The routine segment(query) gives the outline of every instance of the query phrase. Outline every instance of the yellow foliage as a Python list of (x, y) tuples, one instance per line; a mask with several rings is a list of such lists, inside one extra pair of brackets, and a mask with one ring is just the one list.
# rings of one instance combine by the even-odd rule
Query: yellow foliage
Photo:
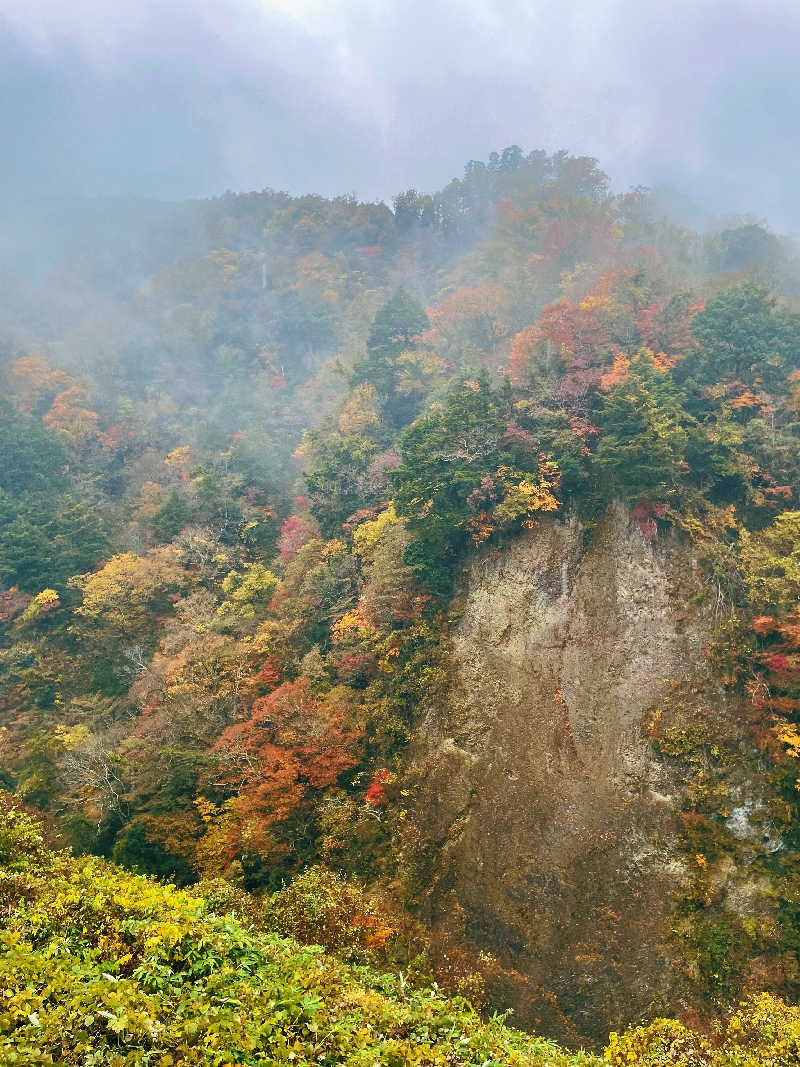
[(162, 504), (164, 492), (163, 487), (152, 481), (147, 481), (142, 484), (133, 518), (142, 523), (148, 523), (158, 511)]
[(90, 732), (87, 724), (77, 724), (71, 728), (63, 724), (59, 724), (56, 728), (55, 733), (61, 745), (67, 750), (72, 750), (78, 748), (89, 740), (90, 736)]
[(51, 408), (43, 417), (42, 422), (47, 429), (64, 434), (75, 443), (98, 434), (99, 414), (80, 405), (86, 400), (87, 391), (85, 387), (76, 383), (58, 394), (54, 399)]
[(15, 376), (21, 380), (22, 391), (18, 401), (20, 410), (25, 414), (30, 414), (43, 394), (59, 392), (74, 383), (75, 379), (65, 372), (53, 367), (45, 357), (30, 356), (17, 359), (12, 368)]
[(504, 495), (502, 503), (495, 507), (493, 513), (493, 520), (502, 524), (513, 522), (519, 519), (526, 520), (538, 513), (554, 511), (559, 508), (559, 502), (545, 478), (538, 482), (534, 482), (527, 478), (515, 479), (519, 477), (508, 467), (500, 467), (496, 473), (504, 488)]
[(335, 538), (324, 543), (322, 547), (322, 557), (326, 562), (347, 555), (347, 545), (342, 541)]
[(344, 434), (362, 434), (379, 426), (380, 422), (377, 393), (373, 385), (362, 384), (355, 387), (350, 394), (339, 416), (339, 429)]
[(609, 1037), (609, 1043), (604, 1053), (604, 1059), (614, 1067), (711, 1067), (712, 1062), (710, 1048), (707, 1042), (675, 1020), (661, 1018), (656, 1020), (648, 1026), (634, 1028), (623, 1034), (612, 1032)]
[(82, 604), (74, 610), (76, 614), (95, 621), (105, 621), (115, 625), (125, 624), (137, 608), (141, 608), (170, 586), (178, 585), (185, 576), (177, 561), (174, 549), (170, 546), (161, 546), (148, 552), (146, 556), (138, 556), (133, 553), (122, 553), (115, 556), (96, 572), (77, 576), (69, 581), (83, 592)]
[(629, 374), (630, 360), (622, 350), (617, 350), (615, 354), (612, 369), (601, 376), (600, 385), (601, 390), (605, 392), (609, 391), (618, 384), (620, 384), (627, 379)]
[(231, 570), (221, 584), (226, 597), (217, 610), (218, 615), (232, 614), (244, 618), (254, 618), (257, 606), (265, 607), (268, 603), (279, 583), (279, 579), (260, 562), (245, 564), (243, 571)]
[(800, 1062), (800, 1008), (790, 1006), (771, 994), (761, 993), (748, 998), (729, 1019), (713, 1045), (703, 1037), (672, 1019), (657, 1019), (647, 1026), (635, 1027), (623, 1034), (611, 1033), (604, 1055), (605, 1061), (613, 1067), (785, 1067)]
[(369, 638), (375, 634), (375, 628), (365, 621), (357, 609), (344, 614), (331, 628), (331, 639), (334, 644), (351, 642)]
[(39, 618), (42, 614), (59, 607), (61, 602), (57, 591), (48, 588), (35, 595), (18, 620), (19, 624), (23, 625), (34, 621)]
[(783, 720), (779, 720), (772, 728), (772, 732), (776, 738), (785, 748), (787, 755), (794, 759), (800, 758), (800, 731), (797, 725), (791, 722)]
[(390, 526), (402, 523), (402, 519), (398, 516), (392, 503), (373, 521), (362, 523), (355, 531), (353, 537), (355, 551), (363, 558), (369, 558), (372, 554), (378, 543)]
[(215, 877), (227, 874), (231, 866), (230, 843), (233, 829), (236, 823), (235, 802), (231, 798), (219, 807), (201, 796), (195, 799), (195, 805), (204, 824), (205, 831), (202, 837), (195, 845), (193, 863), (194, 868), (204, 877)]
[(720, 542), (724, 543), (728, 531), (736, 528), (736, 519), (735, 506), (731, 504), (725, 507), (705, 507), (701, 515), (697, 515), (690, 511), (677, 512), (677, 522), (679, 526), (689, 537), (694, 543), (700, 545), (715, 546)]
[(445, 383), (451, 364), (426, 348), (421, 348), (401, 353), (396, 360), (398, 371), (397, 388), (398, 394), (406, 396), (429, 394), (435, 385)]
[(186, 471), (193, 462), (193, 455), (190, 447), (184, 445), (173, 449), (167, 456), (164, 461), (166, 465), (173, 469), (180, 471)]

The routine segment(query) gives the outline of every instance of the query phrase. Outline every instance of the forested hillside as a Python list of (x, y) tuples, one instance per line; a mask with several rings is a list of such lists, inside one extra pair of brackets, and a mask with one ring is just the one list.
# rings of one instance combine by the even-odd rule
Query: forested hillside
[[(532, 985), (518, 952), (459, 918), (431, 926), (424, 899), (441, 866), (419, 807), (418, 746), (429, 713), (451, 700), (453, 632), (463, 614), (470, 569), (558, 522), (577, 523), (586, 550), (609, 514), (619, 514), (647, 553), (666, 543), (692, 556), (681, 594), (706, 623), (705, 669), (725, 696), (726, 724), (685, 677), (675, 683), (680, 723), (666, 706), (649, 708), (641, 730), (653, 757), (691, 783), (676, 812), (683, 889), (675, 908), (670, 960), (683, 985), (648, 1014), (677, 1013), (706, 1036), (665, 1023), (611, 1043), (610, 1063), (795, 1063), (798, 1024), (774, 997), (800, 995), (800, 785), (800, 265), (794, 245), (752, 219), (719, 219), (702, 235), (680, 228), (646, 189), (615, 195), (595, 160), (509, 147), (433, 195), (404, 191), (389, 206), (266, 191), (177, 205), (120, 201), (52, 206), (34, 230), (38, 255), (0, 261), (0, 781), (82, 859), (29, 857), (23, 877), (7, 862), (5, 966), (28, 989), (19, 947), (53, 916), (105, 878), (108, 899), (151, 894), (153, 922), (160, 907), (176, 910), (170, 953), (195, 920), (209, 931), (200, 956), (228, 938), (229, 968), (295, 968), (284, 980), (305, 989), (316, 958), (269, 935), (204, 915), (230, 892), (258, 907), (296, 885), (295, 919), (281, 933), (327, 944), (318, 894), (351, 901), (364, 951), (383, 953), (377, 963), (490, 1012), (524, 1000), (523, 1023), (576, 1045), (598, 1036), (583, 1026), (580, 1002)], [(185, 1034), (144, 1058), (68, 1059), (30, 1034), (44, 1002), (21, 1000), (0, 1022), (17, 1062), (261, 1062), (255, 1057), (173, 1058)], [(405, 1041), (431, 1012), (433, 1048), (450, 1007), (420, 1007), (413, 994), (371, 973), (354, 978), (369, 1017), (397, 997)], [(485, 1032), (462, 1004), (456, 1021), (485, 1058), (437, 1052), (419, 1063), (539, 1063), (493, 1022)], [(124, 904), (105, 948), (150, 997), (161, 996), (161, 965), (121, 944), (133, 929)], [(727, 1025), (769, 1031), (783, 1051), (732, 1052), (712, 1027), (742, 996), (766, 994)], [(758, 809), (765, 840), (751, 848), (733, 824), (732, 766), (761, 790), (743, 817)], [(752, 900), (722, 912), (720, 881), (732, 864), (751, 870)], [(321, 1054), (294, 1062), (377, 1062), (335, 1055), (319, 1037)], [(306, 1002), (291, 1024), (317, 1034)], [(56, 864), (52, 886), (36, 883), (39, 863)], [(413, 1062), (387, 1044), (378, 1063)], [(137, 880), (142, 874), (170, 880), (180, 891)], [(317, 980), (342, 985), (341, 964)]]

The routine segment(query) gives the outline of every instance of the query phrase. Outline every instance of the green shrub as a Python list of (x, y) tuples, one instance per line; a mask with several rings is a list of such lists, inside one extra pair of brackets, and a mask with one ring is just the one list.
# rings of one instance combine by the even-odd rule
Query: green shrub
[[(234, 917), (215, 914), (204, 897), (124, 871), (104, 861), (44, 851), (40, 829), (28, 815), (8, 805), (0, 813), (3, 877), (25, 879), (24, 891), (9, 902), (0, 936), (0, 1062), (4, 1065), (80, 1065), (84, 1067), (291, 1064), (295, 1067), (359, 1067), (421, 1065), (425, 1067), (515, 1067), (566, 1067), (599, 1064), (594, 1057), (563, 1052), (551, 1043), (510, 1029), (497, 1019), (484, 1022), (463, 1000), (447, 1000), (433, 989), (409, 989), (399, 976), (381, 975), (367, 967), (351, 968), (316, 947), (304, 947), (277, 934), (253, 931)], [(318, 903), (300, 906), (298, 892), (281, 900), (284, 914), (302, 915), (317, 908), (335, 930), (327, 894), (336, 892), (341, 883), (318, 872), (313, 890), (306, 879), (305, 895)], [(25, 868), (21, 876), (9, 872), (7, 866)]]

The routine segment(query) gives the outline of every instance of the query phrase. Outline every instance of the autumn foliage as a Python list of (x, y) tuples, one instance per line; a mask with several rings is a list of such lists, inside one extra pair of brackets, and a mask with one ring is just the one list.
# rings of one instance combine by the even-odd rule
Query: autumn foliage
[(303, 677), (294, 682), (285, 682), (268, 695), (254, 701), (248, 720), (226, 728), (215, 747), (220, 759), (220, 772), (223, 783), (236, 788), (235, 810), (237, 822), (235, 833), (243, 847), (268, 852), (272, 846), (267, 831), (273, 824), (284, 821), (295, 813), (308, 790), (319, 790), (335, 784), (339, 777), (358, 764), (357, 744), (361, 734), (351, 696), (346, 689), (333, 689), (322, 700), (313, 697), (309, 680)]
[[(552, 523), (573, 522), (588, 546), (609, 509), (627, 509), (630, 543), (645, 567), (656, 568), (661, 547), (691, 542), (694, 571), (682, 577), (680, 611), (702, 613), (710, 658), (745, 738), (730, 765), (756, 757), (765, 807), (785, 844), (753, 865), (752, 934), (754, 972), (768, 937), (779, 938), (786, 975), (796, 963), (799, 898), (795, 872), (800, 818), (800, 326), (796, 253), (764, 228), (748, 223), (705, 236), (674, 226), (648, 191), (614, 195), (596, 161), (508, 146), (432, 195), (407, 189), (389, 205), (265, 191), (159, 208), (157, 248), (130, 261), (126, 241), (80, 253), (18, 307), (14, 329), (0, 342), (0, 781), (52, 816), (70, 845), (182, 884), (221, 877), (265, 895), (299, 873), (302, 881), (283, 895), (285, 931), (311, 937), (315, 925), (361, 963), (394, 944), (400, 924), (383, 923), (329, 866), (419, 901), (414, 871), (425, 848), (404, 777), (425, 717), (447, 707), (452, 633), (474, 568)], [(736, 796), (691, 806), (677, 816), (692, 888), (709, 879), (685, 909), (701, 926), (721, 895), (702, 836), (722, 840)], [(686, 972), (722, 982), (726, 931), (714, 930), (685, 957)], [(453, 989), (480, 999), (472, 945), (441, 952)], [(706, 1048), (671, 1025), (611, 1047), (614, 1056), (670, 1041), (708, 1059)], [(666, 761), (668, 708), (643, 728)], [(101, 1023), (84, 1024), (89, 1008), (76, 1017), (89, 1056)], [(535, 585), (543, 598), (564, 589), (557, 568)], [(703, 775), (718, 761), (715, 736), (700, 746)], [(21, 983), (19, 1024), (39, 1034)], [(504, 981), (512, 971), (486, 958), (482, 973)], [(439, 878), (438, 857), (423, 856), (427, 878)], [(697, 696), (690, 726), (706, 727)]]

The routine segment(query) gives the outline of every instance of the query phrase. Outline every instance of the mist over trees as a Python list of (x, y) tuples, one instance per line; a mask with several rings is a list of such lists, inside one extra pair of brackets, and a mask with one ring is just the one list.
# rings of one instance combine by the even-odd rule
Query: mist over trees
[[(422, 710), (446, 685), (449, 628), (470, 562), (553, 517), (577, 516), (591, 532), (611, 504), (623, 503), (646, 542), (672, 531), (694, 543), (704, 579), (726, 610), (711, 650), (725, 684), (746, 709), (751, 747), (771, 770), (773, 817), (789, 849), (768, 871), (780, 915), (769, 929), (736, 928), (747, 953), (775, 961), (797, 950), (797, 896), (791, 862), (797, 843), (800, 742), (800, 308), (800, 264), (794, 244), (751, 218), (722, 218), (701, 234), (677, 224), (647, 188), (616, 194), (596, 159), (510, 146), (476, 162), (437, 193), (403, 190), (388, 204), (264, 191), (172, 204), (122, 199), (51, 205), (34, 226), (36, 255), (0, 260), (0, 785), (46, 815), (71, 847), (189, 887), (218, 879), (263, 896), (323, 865), (343, 880), (317, 894), (353, 892), (351, 878), (394, 887), (412, 911), (414, 834), (402, 777)], [(508, 975), (461, 932), (445, 952), (430, 948), (420, 976), (492, 1010)], [(698, 918), (692, 988), (703, 1008), (758, 991), (738, 955), (725, 958)], [(386, 922), (363, 905), (358, 953), (406, 940), (382, 965), (412, 968), (419, 931), (396, 898)], [(721, 816), (708, 796), (691, 811), (694, 855), (702, 855)], [(794, 995), (798, 980), (787, 971), (770, 991)], [(280, 899), (299, 929), (303, 901)], [(161, 896), (180, 912), (188, 898)]]

